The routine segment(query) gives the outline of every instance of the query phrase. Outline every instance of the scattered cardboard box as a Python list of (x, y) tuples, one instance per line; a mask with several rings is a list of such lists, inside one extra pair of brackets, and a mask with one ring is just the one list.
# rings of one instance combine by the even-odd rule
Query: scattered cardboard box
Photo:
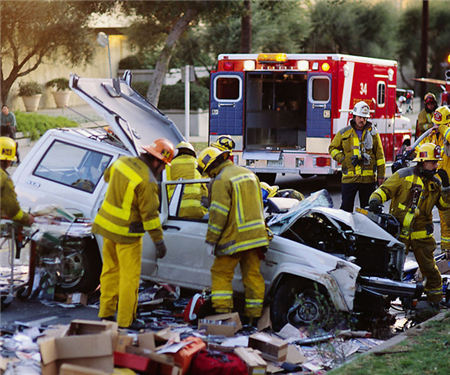
[(234, 353), (238, 355), (241, 359), (247, 366), (249, 375), (262, 375), (266, 374), (267, 363), (259, 354), (259, 352), (251, 348), (239, 347), (234, 349)]
[(262, 332), (257, 332), (249, 337), (249, 347), (256, 349), (260, 351), (263, 358), (268, 360), (277, 362), (281, 362), (285, 361), (287, 355), (288, 347), (288, 343), (284, 340), (278, 338)]
[(65, 302), (68, 304), (76, 304), (87, 305), (88, 297), (88, 295), (84, 293), (74, 293), (68, 295)]
[(99, 370), (93, 369), (88, 367), (80, 366), (66, 363), (61, 366), (60, 370), (59, 375), (111, 375), (111, 373)]
[(40, 347), (42, 375), (57, 375), (62, 365), (66, 363), (83, 366), (107, 372), (112, 373), (113, 369), (113, 348), (117, 339), (117, 323), (102, 321), (104, 322), (85, 320), (73, 320), (68, 327), (62, 327), (53, 333), (54, 336), (46, 337), (38, 341)]
[(242, 325), (238, 313), (234, 311), (234, 313), (214, 315), (205, 317), (204, 319), (200, 319), (198, 323), (198, 329), (205, 329), (207, 334), (212, 335), (221, 335), (229, 337), (233, 335), (242, 328)]

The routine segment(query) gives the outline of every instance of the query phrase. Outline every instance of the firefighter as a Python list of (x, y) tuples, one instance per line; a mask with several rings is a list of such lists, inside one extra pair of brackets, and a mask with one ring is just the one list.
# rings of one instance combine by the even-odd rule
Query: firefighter
[(16, 142), (12, 139), (8, 137), (0, 137), (0, 195), (0, 211), (1, 217), (5, 217), (21, 224), (29, 226), (35, 221), (33, 215), (25, 213), (21, 208), (17, 198), (13, 182), (8, 174), (7, 170), (16, 159)]
[(282, 189), (280, 190), (278, 185), (270, 185), (264, 182), (259, 183), (261, 186), (263, 201), (265, 205), (267, 202), (267, 198), (278, 197), (289, 198), (296, 199), (300, 201), (304, 199), (304, 195), (298, 191), (294, 189)]
[(251, 324), (254, 318), (260, 317), (262, 311), (264, 295), (264, 280), (260, 271), (260, 261), (269, 243), (268, 236), (265, 226), (260, 183), (256, 175), (247, 169), (236, 165), (229, 158), (230, 150), (222, 151), (214, 147), (208, 147), (199, 154), (198, 161), (200, 167), (212, 180), (210, 195), (211, 204), (209, 210), (209, 217), (206, 241), (211, 252), (216, 256), (211, 269), (212, 289), (212, 305), (217, 313), (230, 313), (233, 308), (233, 298), (232, 281), (235, 267), (240, 264), (245, 291), (245, 314)]
[[(446, 106), (442, 106), (437, 108), (433, 116), (433, 123), (436, 130), (434, 136), (438, 141), (442, 151), (442, 161), (439, 162), (438, 168), (443, 169), (450, 175), (450, 109)], [(446, 253), (446, 258), (450, 260), (450, 210), (439, 210), (441, 230), (441, 248), (442, 252)]]
[(341, 182), (342, 200), (341, 209), (352, 213), (356, 194), (359, 191), (360, 206), (365, 208), (368, 204), (369, 196), (376, 189), (376, 184), (380, 185), (383, 183), (385, 174), (385, 161), (382, 143), (379, 135), (376, 129), (368, 119), (370, 116), (370, 109), (367, 103), (361, 101), (355, 104), (352, 113), (353, 117), (349, 126), (342, 129), (335, 135), (329, 147), (329, 152), (333, 159), (342, 164), (342, 178)]
[(216, 141), (211, 144), (211, 147), (214, 147), (222, 151), (230, 151), (230, 157), (232, 151), (235, 147), (235, 143), (231, 136), (227, 135), (220, 135), (217, 139)]
[[(400, 239), (406, 246), (406, 251), (413, 251), (417, 262), (422, 273), (426, 279), (425, 290), (429, 302), (433, 308), (438, 308), (442, 297), (442, 282), (440, 273), (436, 265), (433, 255), (436, 245), (433, 235), (432, 209), (435, 205), (440, 210), (450, 210), (450, 185), (447, 173), (442, 169), (436, 170), (440, 159), (440, 147), (428, 142), (420, 146), (415, 159), (418, 165), (401, 169), (395, 173), (371, 195), (368, 209), (379, 214), (382, 210), (382, 203), (391, 200), (390, 213), (401, 223)], [(437, 172), (440, 179), (434, 177)]]
[(424, 108), (419, 114), (416, 123), (416, 131), (415, 135), (416, 139), (424, 132), (433, 126), (432, 120), (433, 114), (437, 107), (437, 103), (436, 98), (434, 94), (429, 92), (424, 97)]
[(153, 240), (156, 251), (156, 258), (163, 258), (166, 253), (166, 248), (163, 238), (163, 234), (158, 212), (159, 202), (158, 180), (165, 166), (170, 164), (174, 154), (173, 144), (165, 139), (156, 139), (152, 145), (142, 147), (143, 151), (139, 157), (120, 157), (105, 171), (104, 180), (109, 183), (105, 198), (92, 226), (92, 232), (103, 236), (103, 267), (100, 279), (101, 290), (100, 305), (98, 316), (105, 319), (114, 320), (114, 315), (117, 309), (117, 320), (119, 327), (136, 330), (144, 328), (144, 323), (135, 318), (136, 314), (141, 266), (142, 240), (146, 230)]
[[(197, 168), (198, 164), (196, 157), (196, 152), (191, 144), (183, 141), (176, 145), (177, 153), (170, 165), (166, 165), (166, 177), (168, 181), (175, 181), (181, 179), (201, 179), (201, 176)], [(179, 217), (196, 218), (203, 218), (207, 212), (207, 208), (202, 206), (202, 202), (207, 201), (208, 193), (206, 186), (203, 184), (184, 184), (183, 194), (179, 210)], [(169, 201), (170, 200), (177, 185), (167, 185)]]

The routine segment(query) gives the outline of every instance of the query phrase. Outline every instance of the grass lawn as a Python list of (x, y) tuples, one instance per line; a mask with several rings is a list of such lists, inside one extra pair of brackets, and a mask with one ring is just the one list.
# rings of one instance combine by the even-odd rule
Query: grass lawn
[(421, 329), (416, 328), (410, 331), (407, 338), (399, 344), (385, 350), (386, 354), (379, 355), (371, 354), (357, 358), (348, 364), (327, 373), (331, 375), (368, 375), (372, 374), (381, 375), (399, 375), (450, 374), (450, 313), (446, 313), (444, 319), (439, 321), (431, 321), (425, 324), (421, 324)]

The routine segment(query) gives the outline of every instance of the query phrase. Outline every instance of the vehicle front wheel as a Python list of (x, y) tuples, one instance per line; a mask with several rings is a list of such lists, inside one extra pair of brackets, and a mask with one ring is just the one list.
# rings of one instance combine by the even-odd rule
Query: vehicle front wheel
[(290, 278), (284, 280), (275, 292), (271, 306), (271, 314), (272, 326), (275, 331), (279, 331), (288, 323), (296, 327), (307, 326), (313, 329), (324, 328), (328, 327), (333, 320), (333, 315), (334, 308), (330, 303), (327, 295), (322, 292), (317, 284), (297, 278)]
[(82, 292), (87, 293), (91, 292), (96, 289), (99, 284), (99, 280), (101, 272), (102, 266), (100, 255), (96, 247), (88, 247), (80, 251), (73, 252), (65, 254), (61, 266), (61, 271), (59, 279), (59, 288), (61, 292), (66, 293)]

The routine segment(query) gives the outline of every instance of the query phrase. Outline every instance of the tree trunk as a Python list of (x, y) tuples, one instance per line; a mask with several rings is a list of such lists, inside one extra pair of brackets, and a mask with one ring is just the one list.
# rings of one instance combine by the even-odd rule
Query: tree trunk
[(251, 4), (250, 0), (244, 0), (244, 10), (241, 19), (241, 44), (240, 53), (250, 53), (251, 51), (252, 36), (251, 13)]
[(162, 85), (173, 53), (177, 42), (179, 39), (189, 26), (189, 23), (195, 18), (198, 13), (197, 9), (188, 9), (183, 16), (175, 24), (168, 36), (165, 42), (165, 45), (157, 61), (154, 72), (151, 78), (148, 90), (146, 95), (149, 102), (156, 106), (158, 105)]

